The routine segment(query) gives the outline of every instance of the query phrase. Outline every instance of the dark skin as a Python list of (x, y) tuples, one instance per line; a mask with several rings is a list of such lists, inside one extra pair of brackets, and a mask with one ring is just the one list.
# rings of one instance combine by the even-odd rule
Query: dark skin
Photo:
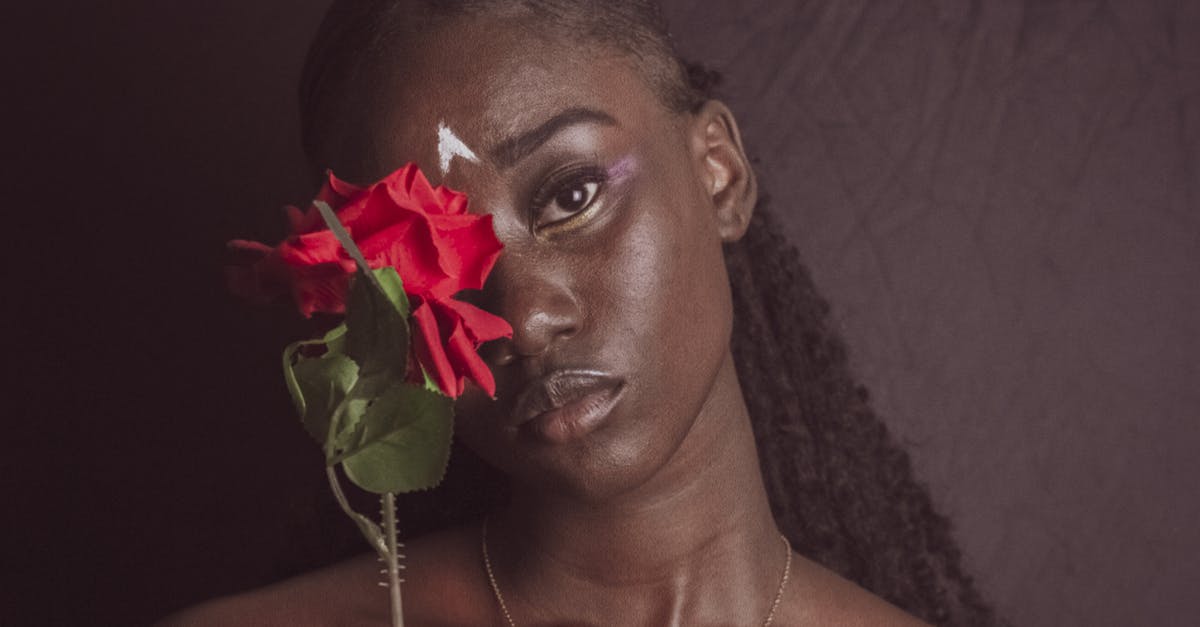
[[(461, 399), (456, 429), (463, 442), (512, 478), (512, 503), (489, 518), (488, 543), (495, 575), (517, 625), (761, 625), (777, 592), (786, 557), (764, 490), (749, 419), (730, 353), (731, 304), (721, 245), (743, 235), (758, 193), (731, 112), (715, 101), (693, 114), (670, 111), (630, 59), (617, 51), (546, 37), (519, 19), (464, 19), (423, 36), (399, 55), (405, 65), (385, 71), (381, 97), (363, 108), (375, 142), (334, 158), (334, 171), (363, 183), (380, 177), (408, 161), (417, 161), (432, 180), (469, 193), (472, 212), (490, 213), (505, 250), (478, 303), (511, 322), (515, 336), (484, 349), (498, 380), (496, 401), (474, 390)], [(364, 557), (264, 589), (208, 604), (174, 618), (170, 624), (385, 625), (390, 612), (374, 556)], [(479, 524), (422, 537), (407, 546), (406, 625), (505, 625), (482, 565)], [(920, 625), (918, 621), (799, 555), (793, 557), (787, 586), (774, 625)], [(539, 378), (565, 369), (602, 373), (615, 387), (615, 402), (597, 423), (558, 422), (542, 430), (512, 419), (517, 396)], [(442, 122), (480, 157), (477, 162), (457, 157), (440, 178), (436, 130)], [(514, 141), (568, 111), (551, 130)]]

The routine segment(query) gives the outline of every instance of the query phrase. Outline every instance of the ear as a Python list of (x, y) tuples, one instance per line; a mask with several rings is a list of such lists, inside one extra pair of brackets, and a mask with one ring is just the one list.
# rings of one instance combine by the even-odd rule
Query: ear
[(721, 239), (726, 242), (736, 241), (742, 237), (748, 227), (757, 199), (757, 186), (754, 174), (744, 151), (737, 124), (731, 111), (721, 101), (709, 100), (693, 115), (690, 141), (699, 177), (711, 199)]

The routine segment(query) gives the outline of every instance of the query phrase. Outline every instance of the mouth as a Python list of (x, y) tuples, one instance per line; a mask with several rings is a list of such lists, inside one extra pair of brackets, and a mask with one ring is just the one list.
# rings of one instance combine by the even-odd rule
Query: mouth
[(517, 426), (520, 431), (549, 444), (563, 444), (583, 437), (600, 427), (610, 415), (624, 388), (624, 382), (620, 379), (600, 372), (581, 370), (560, 370), (535, 380), (528, 385), (518, 398), (513, 414)]

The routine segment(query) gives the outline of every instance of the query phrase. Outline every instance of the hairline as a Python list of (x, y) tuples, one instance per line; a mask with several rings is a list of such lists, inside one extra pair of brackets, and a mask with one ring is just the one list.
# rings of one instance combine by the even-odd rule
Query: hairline
[[(531, 36), (543, 37), (562, 45), (583, 45), (592, 51), (607, 53), (625, 64), (644, 81), (665, 108), (674, 113), (693, 112), (704, 99), (689, 87), (686, 70), (665, 32), (658, 37), (649, 25), (631, 30), (627, 37), (605, 38), (618, 31), (590, 18), (577, 18), (561, 15), (539, 14), (527, 5), (509, 1), (489, 6), (467, 6), (454, 13), (440, 14), (428, 8), (416, 21), (402, 19), (402, 5), (388, 6), (373, 23), (367, 40), (351, 48), (358, 56), (343, 63), (346, 76), (334, 76), (332, 88), (323, 74), (312, 75), (310, 66), (305, 68), (300, 91), (303, 142), (306, 156), (316, 172), (323, 172), (337, 153), (343, 152), (347, 143), (368, 141), (370, 134), (361, 120), (375, 116), (379, 97), (364, 85), (379, 85), (372, 77), (385, 76), (397, 68), (397, 57), (403, 56), (402, 47), (415, 36), (435, 36), (458, 20), (494, 16), (511, 20), (516, 27)], [(589, 27), (577, 42), (552, 32), (548, 35), (535, 31), (537, 22), (584, 24)], [(309, 65), (315, 65), (319, 41), (315, 41), (309, 51)], [(331, 135), (350, 139), (346, 141), (331, 141)]]

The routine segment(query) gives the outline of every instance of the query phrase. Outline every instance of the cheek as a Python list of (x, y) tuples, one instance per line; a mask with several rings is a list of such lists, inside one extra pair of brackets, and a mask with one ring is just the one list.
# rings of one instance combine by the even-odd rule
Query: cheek
[[(720, 241), (713, 224), (702, 214), (703, 199), (687, 198), (686, 193), (664, 194), (662, 198), (647, 199), (619, 234), (614, 234), (605, 254), (607, 263), (597, 262), (597, 267), (604, 268), (605, 291), (616, 305), (612, 311), (596, 313), (609, 319), (598, 322), (618, 340), (625, 362), (636, 364), (645, 383), (682, 392), (696, 386), (704, 386), (718, 366), (728, 344), (731, 310)], [(668, 204), (667, 195), (676, 200)]]

